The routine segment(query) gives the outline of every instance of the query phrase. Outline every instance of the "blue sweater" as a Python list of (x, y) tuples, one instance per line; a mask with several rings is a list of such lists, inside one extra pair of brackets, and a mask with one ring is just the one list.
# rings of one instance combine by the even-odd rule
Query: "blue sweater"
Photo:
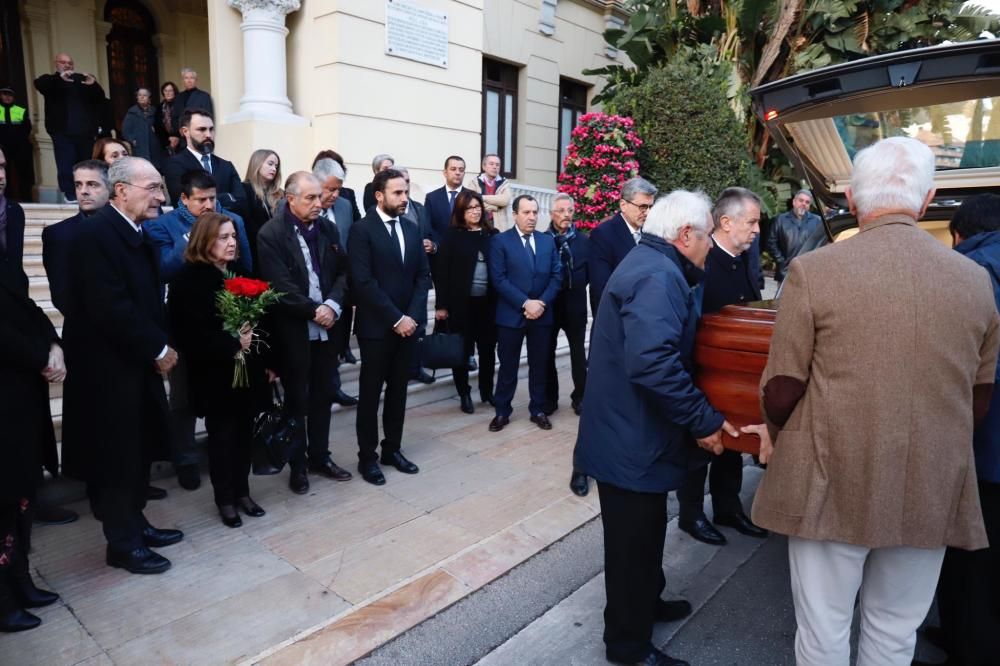
[[(143, 231), (159, 250), (161, 267), (161, 281), (166, 284), (177, 275), (184, 263), (184, 254), (188, 241), (189, 234), (195, 219), (182, 203), (178, 202), (174, 210), (143, 224)], [(230, 211), (224, 210), (217, 202), (216, 211), (229, 217), (235, 222), (239, 245), (239, 258), (237, 262), (248, 276), (252, 273), (253, 268), (250, 248), (242, 218)]]
[[(994, 389), (988, 413), (976, 429), (974, 435), (974, 447), (978, 479), (992, 483), (1000, 483), (1000, 386)], [(987, 232), (974, 235), (958, 244), (955, 249), (987, 270), (992, 280), (996, 305), (1000, 311), (1000, 232)], [(1000, 384), (1000, 362), (994, 380)]]

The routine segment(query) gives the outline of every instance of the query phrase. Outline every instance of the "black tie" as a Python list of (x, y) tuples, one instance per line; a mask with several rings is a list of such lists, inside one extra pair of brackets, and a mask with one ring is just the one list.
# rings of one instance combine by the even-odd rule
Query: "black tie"
[(524, 234), (523, 236), (526, 249), (531, 260), (534, 264), (535, 257), (535, 253), (530, 242), (531, 236), (530, 234)]
[[(392, 240), (394, 244), (394, 248), (399, 248), (399, 237), (397, 233), (396, 227), (397, 219), (394, 218), (387, 221), (390, 226), (390, 235)], [(402, 253), (401, 258), (402, 260)]]

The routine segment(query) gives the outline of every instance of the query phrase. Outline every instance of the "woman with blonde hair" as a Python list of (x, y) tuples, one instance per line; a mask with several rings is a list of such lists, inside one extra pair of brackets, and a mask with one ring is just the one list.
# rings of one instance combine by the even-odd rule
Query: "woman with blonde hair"
[(248, 203), (249, 213), (244, 220), (254, 268), (258, 265), (256, 238), (259, 229), (277, 213), (278, 205), (284, 195), (281, 185), (282, 179), (280, 165), (280, 158), (275, 151), (267, 149), (259, 149), (254, 151), (250, 158), (243, 185)]

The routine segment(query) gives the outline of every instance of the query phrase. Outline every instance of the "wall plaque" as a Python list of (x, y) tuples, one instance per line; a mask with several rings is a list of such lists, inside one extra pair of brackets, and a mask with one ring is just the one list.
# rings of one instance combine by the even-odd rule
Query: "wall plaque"
[(389, 55), (401, 57), (424, 63), (446, 68), (448, 67), (448, 20), (447, 13), (427, 8), (412, 0), (386, 0), (385, 52)]

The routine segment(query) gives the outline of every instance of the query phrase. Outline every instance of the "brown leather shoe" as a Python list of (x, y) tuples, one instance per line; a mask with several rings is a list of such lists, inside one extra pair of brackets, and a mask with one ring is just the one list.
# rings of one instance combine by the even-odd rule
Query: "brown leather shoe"
[(509, 424), (509, 417), (505, 416), (501, 416), (497, 415), (491, 421), (489, 425), (489, 432), (498, 432), (500, 431)]
[(548, 417), (544, 414), (538, 414), (530, 417), (530, 421), (536, 424), (540, 429), (545, 430), (552, 430), (552, 425)]

